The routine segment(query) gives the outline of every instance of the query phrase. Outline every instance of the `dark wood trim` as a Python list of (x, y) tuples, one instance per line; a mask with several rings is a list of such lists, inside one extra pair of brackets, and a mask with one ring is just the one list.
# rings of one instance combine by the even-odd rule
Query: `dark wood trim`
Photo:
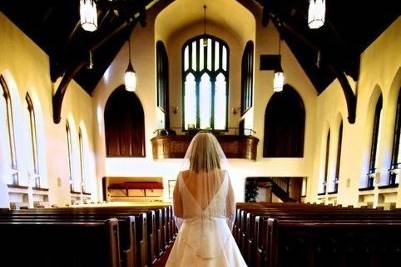
[(92, 195), (92, 193), (88, 192), (83, 192), (83, 195)]
[(334, 191), (330, 192), (327, 192), (328, 195), (333, 195), (338, 193), (338, 191)]
[(36, 191), (40, 191), (47, 192), (49, 191), (49, 188), (34, 187), (32, 189)]
[(319, 193), (316, 195), (321, 196), (322, 196), (326, 195), (326, 192), (321, 192), (323, 193)]
[(400, 185), (397, 183), (395, 184), (390, 184), (386, 185), (378, 186), (378, 189), (383, 189), (392, 188), (396, 188)]
[(82, 193), (77, 191), (71, 190), (70, 189), (70, 193), (75, 195), (79, 194), (79, 195)]
[(357, 190), (362, 191), (369, 191), (374, 189), (374, 185), (373, 187), (368, 187), (360, 188)]
[(9, 188), (16, 189), (27, 189), (30, 187), (26, 186), (11, 184), (7, 184), (8, 189)]
[[(217, 139), (221, 145), (223, 150), (228, 158), (241, 158), (253, 160), (256, 160), (257, 150), (257, 146), (259, 139), (253, 136), (237, 135), (216, 135)], [(159, 135), (151, 139), (152, 145), (153, 157), (154, 159), (177, 158), (183, 158), (193, 136), (194, 135), (179, 135), (165, 136)]]

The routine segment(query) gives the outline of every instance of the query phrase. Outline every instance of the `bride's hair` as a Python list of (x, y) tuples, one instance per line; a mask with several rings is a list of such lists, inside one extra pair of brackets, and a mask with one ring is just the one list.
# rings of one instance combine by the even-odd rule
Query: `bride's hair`
[(200, 172), (203, 171), (207, 172), (215, 170), (221, 169), (220, 155), (222, 152), (220, 145), (214, 135), (210, 133), (206, 132), (201, 132), (196, 134), (191, 143), (190, 149), (188, 150), (189, 154), (188, 156), (190, 163), (189, 170), (196, 172)]

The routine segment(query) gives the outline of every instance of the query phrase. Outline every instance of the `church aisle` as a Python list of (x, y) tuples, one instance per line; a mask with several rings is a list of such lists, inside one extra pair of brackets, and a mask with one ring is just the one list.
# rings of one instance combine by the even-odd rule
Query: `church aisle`
[(166, 263), (169, 256), (169, 255), (174, 243), (172, 243), (169, 247), (157, 261), (153, 266), (156, 267), (164, 267)]

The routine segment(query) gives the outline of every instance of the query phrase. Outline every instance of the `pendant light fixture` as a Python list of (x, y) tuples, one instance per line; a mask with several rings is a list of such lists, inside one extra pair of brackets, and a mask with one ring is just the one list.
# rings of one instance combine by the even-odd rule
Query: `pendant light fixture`
[(208, 42), (206, 34), (206, 10), (207, 6), (205, 5), (203, 6), (204, 12), (204, 34), (203, 41), (203, 45), (205, 48), (208, 44)]
[(281, 38), (279, 34), (279, 42), (278, 46), (279, 54), (279, 61), (278, 65), (275, 70), (273, 84), (273, 88), (274, 92), (280, 92), (283, 90), (284, 82), (285, 79), (283, 70), (281, 64)]
[(309, 0), (308, 19), (308, 25), (310, 29), (317, 29), (323, 26), (325, 22), (325, 13), (326, 9), (325, 0)]
[(136, 77), (136, 73), (132, 65), (131, 60), (131, 51), (130, 38), (128, 39), (129, 57), (129, 61), (127, 69), (125, 73), (124, 78), (125, 86), (127, 91), (134, 92), (136, 89), (136, 85), (137, 81)]
[(80, 20), (82, 28), (86, 31), (92, 32), (96, 30), (97, 28), (97, 9), (96, 4), (94, 0), (80, 0)]

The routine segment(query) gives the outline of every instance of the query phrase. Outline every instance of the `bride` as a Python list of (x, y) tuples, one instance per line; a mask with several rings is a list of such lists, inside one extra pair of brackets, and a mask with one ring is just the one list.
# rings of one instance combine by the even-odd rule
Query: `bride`
[(192, 140), (186, 153), (183, 170), (178, 175), (173, 197), (175, 219), (179, 231), (165, 267), (242, 267), (247, 266), (231, 233), (232, 226), (234, 222), (235, 208), (234, 195), (227, 169), (227, 160), (216, 138), (211, 133), (198, 133)]

